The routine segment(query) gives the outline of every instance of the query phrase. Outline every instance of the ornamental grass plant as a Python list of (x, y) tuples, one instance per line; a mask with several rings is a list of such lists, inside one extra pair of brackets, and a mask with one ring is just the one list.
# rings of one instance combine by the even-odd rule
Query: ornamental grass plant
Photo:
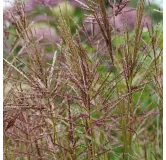
[[(4, 35), (3, 82), (4, 101), (3, 112), (4, 159), (7, 160), (161, 160), (163, 156), (163, 84), (162, 80), (163, 68), (163, 33), (162, 18), (162, 11), (158, 9), (154, 9), (151, 4), (143, 0), (138, 0), (136, 7), (129, 6), (130, 1), (124, 0), (101, 0), (43, 1), (24, 1), (16, 0), (10, 8), (4, 10)], [(154, 11), (159, 18), (157, 23), (153, 18)], [(134, 13), (132, 24), (130, 13)], [(145, 8), (148, 8), (148, 13), (145, 12)]]

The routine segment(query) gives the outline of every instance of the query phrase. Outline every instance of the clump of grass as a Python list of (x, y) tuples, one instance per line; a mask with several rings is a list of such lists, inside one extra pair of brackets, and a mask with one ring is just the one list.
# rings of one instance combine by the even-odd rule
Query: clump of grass
[[(162, 159), (162, 121), (163, 109), (162, 102), (163, 98), (162, 89), (162, 23), (146, 27), (148, 31), (144, 31), (142, 24), (145, 2), (145, 0), (139, 0), (137, 10), (137, 16), (134, 31), (129, 31), (126, 18), (124, 21), (123, 32), (117, 32), (115, 20), (116, 16), (123, 13), (122, 9), (128, 4), (128, 1), (122, 0), (118, 2), (104, 1), (100, 0), (93, 1), (87, 0), (86, 3), (76, 0), (83, 7), (85, 15), (93, 19), (98, 27), (98, 39), (94, 34), (88, 35), (85, 24), (78, 26), (67, 12), (67, 6), (65, 12), (59, 7), (59, 15), (58, 19), (55, 23), (58, 33), (61, 38), (59, 43), (51, 45), (53, 52), (51, 61), (47, 58), (44, 44), (41, 41), (43, 37), (39, 39), (35, 39), (35, 25), (29, 22), (25, 12), (25, 7), (24, 3), (20, 1), (15, 4), (16, 13), (8, 12), (6, 20), (4, 23), (5, 27), (4, 31), (9, 34), (5, 38), (9, 53), (4, 56), (4, 159), (50, 159), (75, 160), (79, 159), (84, 160), (99, 160), (122, 159), (126, 160), (141, 159), (149, 160), (154, 159)], [(77, 27), (73, 34), (70, 25), (72, 21)], [(111, 7), (113, 11), (111, 17), (107, 14), (107, 7)], [(114, 21), (114, 25), (110, 24), (110, 19)], [(92, 30), (94, 30), (93, 22), (91, 22)], [(54, 14), (50, 6), (50, 13)]]

